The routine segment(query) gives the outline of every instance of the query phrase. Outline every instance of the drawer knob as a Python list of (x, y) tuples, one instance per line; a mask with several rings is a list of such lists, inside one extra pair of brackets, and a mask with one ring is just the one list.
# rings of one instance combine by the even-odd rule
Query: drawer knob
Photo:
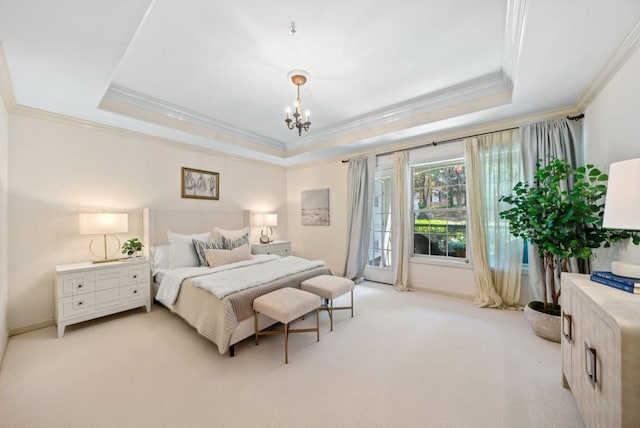
[(78, 283), (80, 284), (77, 284), (76, 288), (79, 289), (83, 288), (83, 283)]
[(134, 291), (133, 289), (133, 294), (137, 294), (138, 292), (138, 291), (136, 288)]
[(77, 305), (78, 307), (83, 305), (84, 301), (82, 300), (81, 300), (77, 302)]
[(133, 274), (132, 277), (133, 279), (137, 279), (138, 275), (137, 277), (137, 274)]

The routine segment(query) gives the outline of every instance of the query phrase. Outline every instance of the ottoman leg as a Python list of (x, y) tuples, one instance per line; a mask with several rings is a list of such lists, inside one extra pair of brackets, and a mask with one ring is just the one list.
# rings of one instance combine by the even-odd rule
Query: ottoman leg
[(333, 299), (330, 299), (330, 309), (329, 313), (330, 319), (330, 331), (333, 331)]
[(255, 340), (255, 344), (257, 347), (258, 343), (258, 336), (259, 338), (258, 331), (258, 312), (254, 310), (254, 324)]
[(317, 308), (316, 311), (316, 316), (317, 324), (316, 328), (317, 336), (317, 342), (319, 342), (319, 308)]
[(351, 290), (351, 318), (353, 318), (354, 309), (353, 308), (353, 290)]
[(285, 342), (285, 364), (288, 364), (288, 323), (286, 323), (284, 324), (285, 332), (284, 330)]

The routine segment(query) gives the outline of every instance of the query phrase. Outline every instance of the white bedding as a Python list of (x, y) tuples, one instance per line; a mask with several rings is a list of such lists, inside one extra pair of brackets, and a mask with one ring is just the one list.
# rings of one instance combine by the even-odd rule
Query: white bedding
[(275, 256), (275, 259), (265, 260), (264, 265), (259, 263), (248, 265), (242, 269), (229, 269), (210, 275), (199, 276), (193, 280), (195, 286), (208, 290), (220, 299), (225, 297), (230, 294), (276, 280), (291, 275), (326, 265), (323, 261), (317, 260), (313, 261), (293, 256), (283, 257)]
[(186, 278), (203, 276), (225, 271), (238, 269), (245, 266), (261, 264), (281, 257), (275, 255), (255, 255), (252, 259), (238, 262), (213, 268), (209, 267), (188, 267), (168, 270), (165, 274), (155, 299), (167, 306), (174, 304), (179, 293), (181, 284)]
[(166, 306), (174, 304), (179, 293), (182, 282), (187, 278), (193, 278), (194, 286), (208, 290), (220, 299), (233, 293), (283, 278), (290, 275), (326, 265), (322, 260), (311, 261), (293, 256), (285, 257), (274, 255), (256, 255), (251, 259), (213, 268), (209, 267), (194, 267), (174, 269), (167, 271), (155, 298)]

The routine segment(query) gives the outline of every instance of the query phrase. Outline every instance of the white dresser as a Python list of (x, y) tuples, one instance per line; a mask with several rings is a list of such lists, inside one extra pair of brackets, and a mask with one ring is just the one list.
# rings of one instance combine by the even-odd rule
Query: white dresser
[(563, 385), (571, 389), (583, 419), (587, 427), (640, 427), (640, 296), (629, 293), (590, 281), (588, 275), (562, 273), (562, 337), (561, 341), (562, 355)]
[(252, 254), (273, 254), (283, 256), (287, 256), (291, 255), (291, 241), (278, 240), (267, 244), (251, 244), (251, 250)]
[(109, 262), (96, 264), (89, 262), (56, 266), (55, 300), (56, 304), (56, 322), (58, 330), (58, 338), (62, 337), (66, 326), (115, 313), (139, 307), (145, 306), (148, 313), (151, 309), (150, 290), (150, 263), (146, 258), (137, 260)]

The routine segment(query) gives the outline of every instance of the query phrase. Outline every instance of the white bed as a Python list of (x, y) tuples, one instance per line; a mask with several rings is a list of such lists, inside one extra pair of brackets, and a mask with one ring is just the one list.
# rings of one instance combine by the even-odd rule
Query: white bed
[[(251, 305), (254, 298), (279, 288), (290, 286), (299, 287), (301, 282), (311, 277), (323, 274), (332, 274), (326, 266), (321, 266), (245, 290), (234, 293), (226, 297), (219, 299), (211, 293), (194, 285), (194, 279), (188, 279), (183, 282), (175, 303), (167, 305), (171, 311), (177, 314), (204, 336), (216, 344), (221, 354), (229, 352), (232, 357), (235, 352), (235, 344), (255, 333)], [(151, 248), (160, 245), (167, 244), (167, 231), (189, 234), (211, 231), (216, 227), (229, 230), (234, 230), (249, 226), (249, 211), (195, 211), (154, 209), (146, 208), (143, 212), (143, 240), (147, 257)], [(263, 329), (273, 324), (273, 320), (260, 315), (258, 328)], [(158, 284), (154, 283), (154, 296), (158, 289)]]

